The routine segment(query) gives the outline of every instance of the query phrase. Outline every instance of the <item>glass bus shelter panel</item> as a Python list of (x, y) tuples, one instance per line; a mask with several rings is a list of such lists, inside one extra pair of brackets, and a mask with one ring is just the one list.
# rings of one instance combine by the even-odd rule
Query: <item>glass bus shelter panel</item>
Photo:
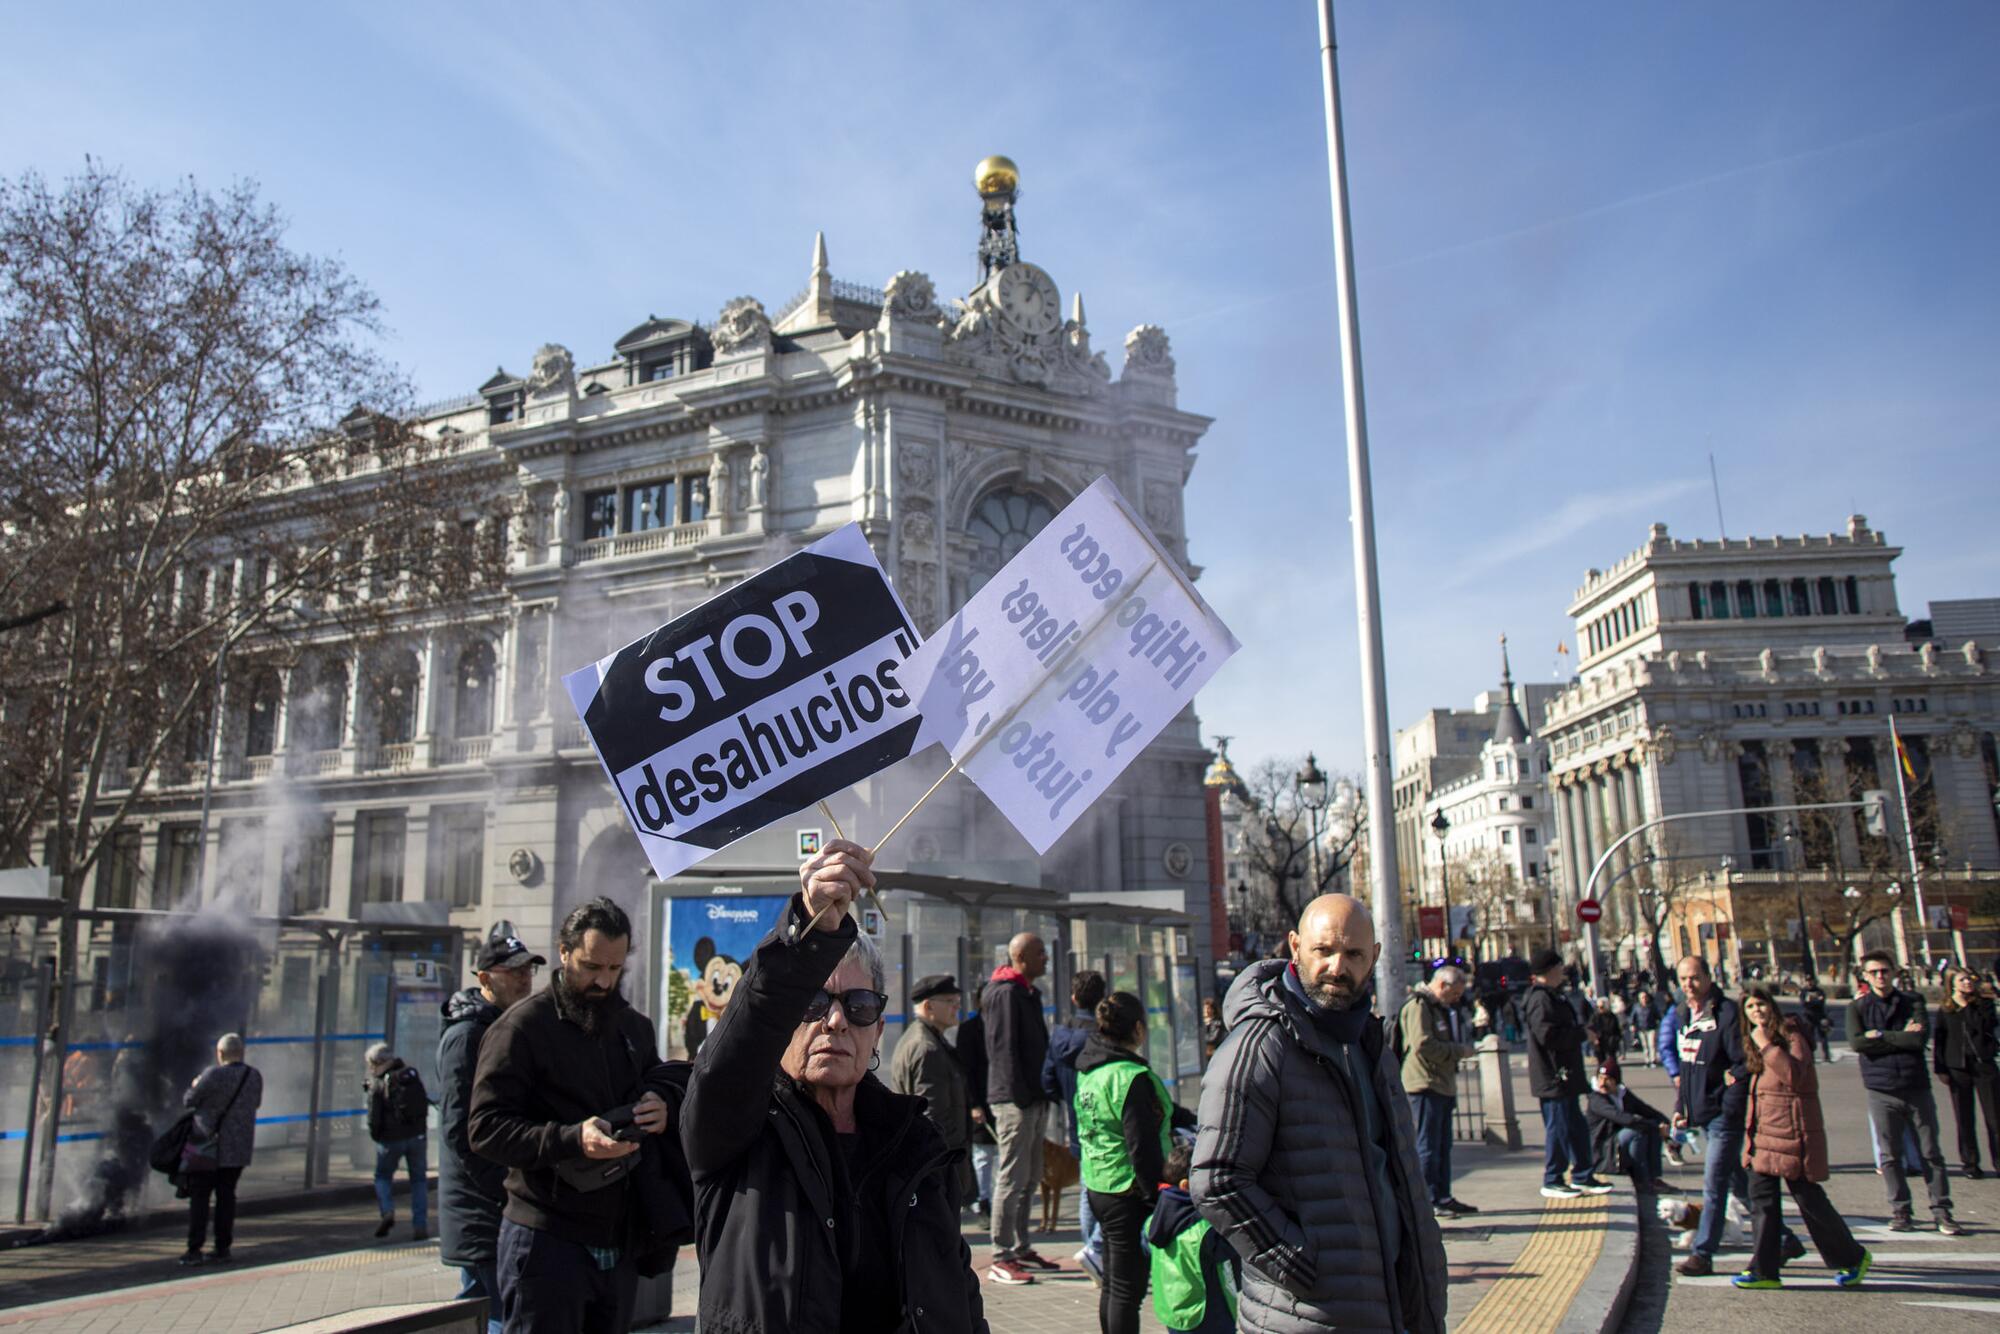
[(37, 958), (37, 937), (28, 922), (14, 918), (17, 928), (0, 941), (0, 1208), (18, 1221), (26, 1217), (25, 1172), (31, 1150), (29, 1135), (33, 1120), (33, 1106), (38, 1094), (35, 1084), (50, 992), (51, 969)]

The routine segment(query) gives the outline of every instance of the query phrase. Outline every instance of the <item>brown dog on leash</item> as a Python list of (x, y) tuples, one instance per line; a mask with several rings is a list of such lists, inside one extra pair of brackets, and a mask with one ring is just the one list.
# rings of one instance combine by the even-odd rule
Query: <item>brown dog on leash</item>
[(1041, 1185), (1041, 1230), (1045, 1233), (1056, 1231), (1061, 1210), (1062, 1195), (1066, 1188), (1077, 1185), (1080, 1179), (1077, 1161), (1065, 1145), (1052, 1140), (1044, 1139), (1044, 1161)]

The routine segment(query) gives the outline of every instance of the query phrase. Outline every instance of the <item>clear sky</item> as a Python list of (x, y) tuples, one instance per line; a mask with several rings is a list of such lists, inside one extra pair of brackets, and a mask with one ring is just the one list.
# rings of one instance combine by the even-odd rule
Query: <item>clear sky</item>
[[(813, 231), (824, 228), (837, 277), (876, 286), (908, 267), (962, 293), (975, 275), (974, 161), (1004, 151), (1021, 163), (1023, 253), (1085, 296), (1096, 344), (1112, 353), (1141, 321), (1169, 330), (1185, 408), (1215, 416), (1188, 489), (1190, 544), (1208, 596), (1246, 645), (1200, 700), (1205, 732), (1235, 733), (1238, 759), (1311, 747), (1343, 770), (1362, 762), (1314, 3), (1023, 3), (1010, 4), (313, 5), (8, 6), (0, 48), (0, 171), (65, 175), (92, 154), (147, 183), (253, 177), (292, 220), (295, 245), (339, 256), (385, 300), (396, 358), (428, 399), (462, 393), (553, 340), (592, 360), (649, 312), (705, 319), (744, 292), (776, 305), (805, 283)], [(1393, 721), (1467, 699), (1496, 679), (1495, 638), (1509, 632), (1519, 676), (1546, 679), (1582, 572), (1635, 549), (1655, 519), (1690, 537), (1716, 534), (1707, 458), (1714, 452), (1730, 535), (1835, 531), (1855, 509), (1907, 551), (1898, 566), (1905, 613), (1931, 598), (2000, 595), (1995, 516), (2000, 484), (2000, 5), (1840, 0), (1627, 4), (1368, 2), (1339, 10)]]

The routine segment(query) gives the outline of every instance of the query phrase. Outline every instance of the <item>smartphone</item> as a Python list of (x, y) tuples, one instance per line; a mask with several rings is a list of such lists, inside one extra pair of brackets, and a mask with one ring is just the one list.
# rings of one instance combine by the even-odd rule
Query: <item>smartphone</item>
[(628, 1104), (604, 1113), (603, 1118), (612, 1128), (612, 1138), (624, 1142), (639, 1142), (647, 1132), (636, 1124), (634, 1107)]

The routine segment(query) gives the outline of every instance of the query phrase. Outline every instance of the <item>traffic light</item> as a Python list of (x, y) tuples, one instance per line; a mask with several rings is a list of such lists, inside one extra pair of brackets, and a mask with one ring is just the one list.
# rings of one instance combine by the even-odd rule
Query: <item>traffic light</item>
[(1863, 815), (1865, 832), (1872, 837), (1883, 837), (1886, 833), (1886, 791), (1878, 789), (1871, 789), (1863, 792)]

